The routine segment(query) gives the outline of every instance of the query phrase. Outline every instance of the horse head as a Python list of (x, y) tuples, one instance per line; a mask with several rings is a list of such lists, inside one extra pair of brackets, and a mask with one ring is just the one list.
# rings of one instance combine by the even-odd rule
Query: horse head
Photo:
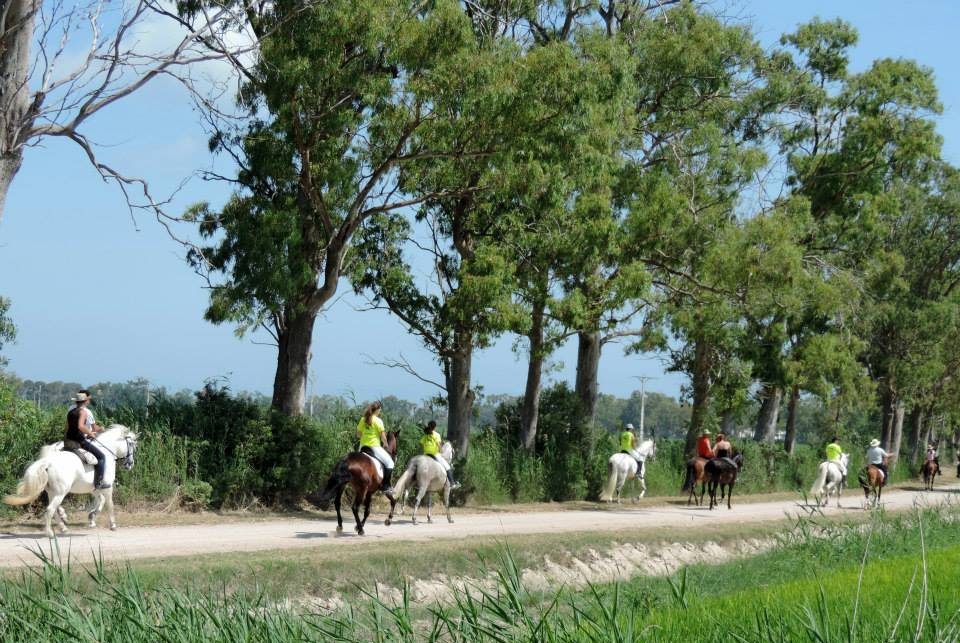
[(656, 452), (656, 445), (654, 439), (649, 439), (642, 442), (637, 448), (637, 452), (643, 459), (652, 461), (655, 460)]
[(122, 465), (126, 470), (132, 469), (135, 462), (135, 454), (138, 443), (138, 438), (137, 433), (125, 426), (120, 424), (113, 424), (101, 435), (101, 441), (105, 440), (111, 442), (110, 451), (115, 457), (118, 463)]
[(451, 463), (453, 462), (454, 454), (454, 449), (452, 443), (449, 441), (444, 441), (441, 447), (440, 452), (441, 457), (443, 457), (446, 462)]
[(396, 459), (398, 448), (398, 437), (401, 429), (395, 431), (391, 431), (386, 434), (387, 439), (385, 448), (392, 458)]
[(736, 465), (738, 470), (742, 470), (744, 467), (744, 461), (742, 453), (738, 452), (731, 458)]

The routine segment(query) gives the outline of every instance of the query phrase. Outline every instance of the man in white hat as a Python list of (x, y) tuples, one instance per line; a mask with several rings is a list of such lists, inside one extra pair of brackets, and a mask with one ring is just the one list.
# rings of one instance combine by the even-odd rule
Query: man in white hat
[(866, 454), (866, 459), (867, 465), (874, 465), (883, 473), (883, 483), (885, 486), (888, 473), (887, 470), (887, 461), (889, 454), (881, 447), (879, 439), (872, 439)]
[(89, 391), (82, 389), (72, 399), (76, 406), (67, 413), (67, 427), (65, 437), (65, 442), (69, 441), (75, 443), (77, 447), (89, 452), (96, 457), (97, 461), (94, 472), (94, 489), (108, 488), (110, 484), (104, 484), (103, 479), (106, 463), (104, 454), (90, 441), (103, 429), (96, 424), (92, 414), (87, 407), (91, 399)]

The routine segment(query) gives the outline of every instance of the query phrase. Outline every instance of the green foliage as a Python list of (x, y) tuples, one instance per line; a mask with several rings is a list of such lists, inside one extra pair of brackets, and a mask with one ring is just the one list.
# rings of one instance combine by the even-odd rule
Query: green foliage
[[(4, 345), (14, 342), (16, 337), (16, 328), (8, 313), (11, 303), (9, 299), (0, 296), (0, 351), (2, 351)], [(0, 355), (0, 369), (7, 364), (7, 359)]]

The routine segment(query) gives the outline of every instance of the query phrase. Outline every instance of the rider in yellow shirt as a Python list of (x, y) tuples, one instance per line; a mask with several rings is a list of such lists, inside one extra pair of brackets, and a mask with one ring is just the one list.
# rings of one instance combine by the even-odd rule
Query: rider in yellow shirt
[(459, 488), (461, 485), (454, 480), (451, 466), (440, 453), (443, 442), (441, 437), (436, 430), (436, 422), (432, 420), (424, 427), (424, 433), (420, 440), (423, 454), (432, 458), (440, 464), (444, 469), (451, 489)]
[(384, 471), (383, 479), (380, 490), (389, 497), (393, 499), (393, 490), (391, 484), (391, 477), (395, 464), (391, 456), (381, 445), (387, 443), (384, 425), (382, 420), (379, 416), (382, 408), (381, 402), (375, 401), (367, 407), (357, 427), (357, 435), (360, 445), (360, 451), (376, 459), (382, 464)]

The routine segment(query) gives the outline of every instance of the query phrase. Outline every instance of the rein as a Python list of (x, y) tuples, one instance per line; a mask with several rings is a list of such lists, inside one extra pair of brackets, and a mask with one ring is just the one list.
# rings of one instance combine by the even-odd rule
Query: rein
[(125, 463), (129, 461), (131, 453), (130, 442), (129, 437), (125, 437), (124, 440), (127, 444), (127, 453), (122, 460), (116, 455), (116, 453), (109, 448), (104, 444), (96, 437), (90, 439), (97, 443), (113, 457), (115, 461)]

